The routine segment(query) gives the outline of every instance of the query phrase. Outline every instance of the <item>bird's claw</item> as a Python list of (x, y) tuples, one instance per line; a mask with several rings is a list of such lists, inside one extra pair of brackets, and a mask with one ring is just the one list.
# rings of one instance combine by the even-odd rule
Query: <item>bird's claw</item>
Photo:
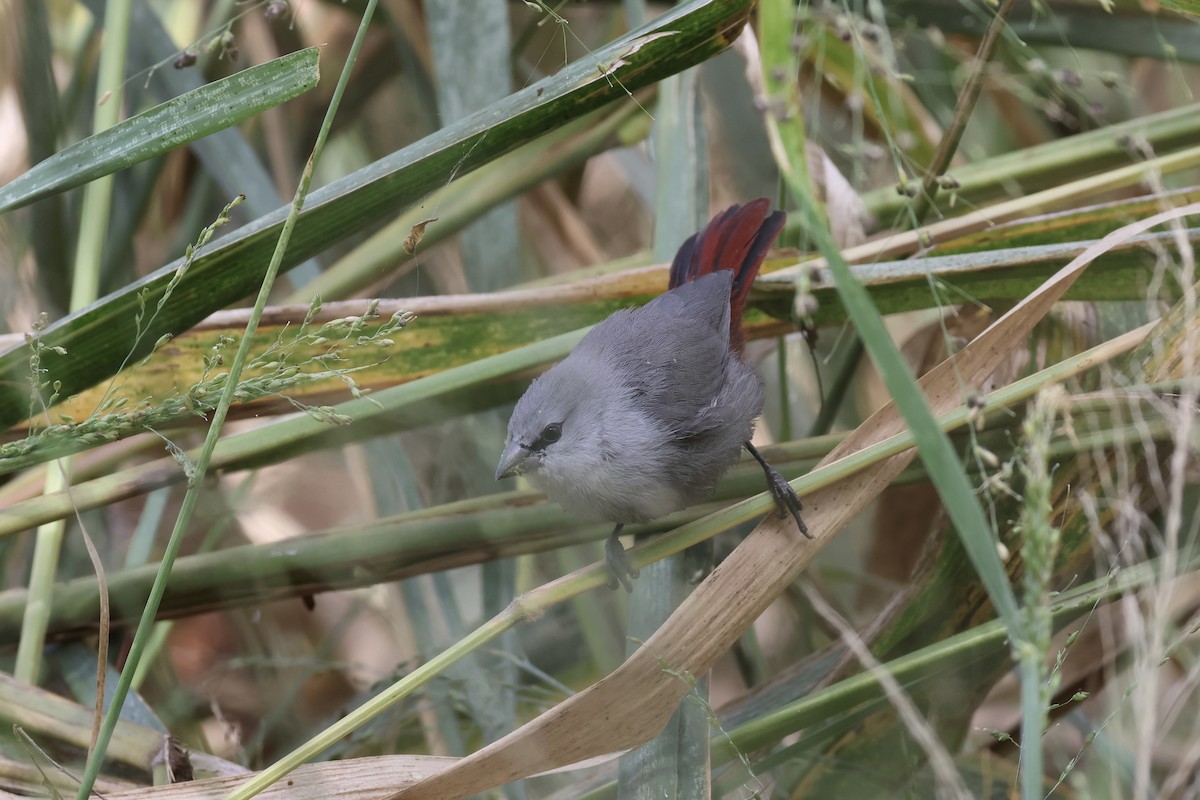
[(800, 515), (803, 506), (798, 495), (787, 480), (773, 467), (768, 467), (766, 471), (769, 488), (773, 497), (780, 517), (785, 519), (790, 515), (795, 521), (801, 533), (809, 539), (813, 538)]
[(633, 591), (632, 580), (638, 577), (640, 571), (632, 565), (615, 531), (606, 541), (605, 546), (606, 562), (609, 574), (608, 588), (615, 590), (622, 585), (628, 593)]

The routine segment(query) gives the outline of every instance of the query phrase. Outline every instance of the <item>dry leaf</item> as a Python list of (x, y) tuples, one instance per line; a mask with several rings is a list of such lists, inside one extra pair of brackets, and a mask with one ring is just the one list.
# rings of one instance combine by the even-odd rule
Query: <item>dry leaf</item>
[(831, 233), (840, 250), (862, 244), (866, 240), (866, 232), (875, 222), (861, 198), (823, 149), (806, 139), (805, 148), (809, 172), (817, 199), (824, 203)]
[[(375, 800), (395, 791), (396, 784), (411, 784), (456, 760), (450, 758), (426, 756), (380, 756), (304, 765), (290, 774), (288, 778), (266, 789), (257, 796), (264, 799), (293, 800)], [(207, 779), (135, 790), (106, 793), (107, 800), (219, 800), (247, 780), (245, 775)]]
[(403, 251), (410, 256), (414, 255), (424, 236), (426, 225), (435, 222), (439, 219), (435, 217), (424, 220), (414, 224), (402, 244)]

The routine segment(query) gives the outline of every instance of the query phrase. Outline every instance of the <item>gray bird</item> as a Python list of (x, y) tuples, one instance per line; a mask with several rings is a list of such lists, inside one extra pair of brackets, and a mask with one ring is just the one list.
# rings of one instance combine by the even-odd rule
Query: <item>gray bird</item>
[(595, 326), (564, 360), (535, 380), (514, 408), (496, 475), (497, 480), (522, 474), (552, 499), (579, 517), (616, 523), (605, 547), (613, 588), (637, 576), (617, 538), (625, 524), (650, 521), (703, 500), (746, 448), (763, 468), (781, 516), (792, 515), (803, 534), (810, 535), (798, 512), (803, 508), (793, 489), (749, 442), (764, 402), (762, 382), (754, 367), (743, 359), (744, 336), (741, 319), (747, 295), (767, 250), (784, 225), (784, 212), (768, 213), (769, 201), (764, 198), (725, 210), (681, 246), (671, 266), (669, 291), (640, 308), (619, 310)]

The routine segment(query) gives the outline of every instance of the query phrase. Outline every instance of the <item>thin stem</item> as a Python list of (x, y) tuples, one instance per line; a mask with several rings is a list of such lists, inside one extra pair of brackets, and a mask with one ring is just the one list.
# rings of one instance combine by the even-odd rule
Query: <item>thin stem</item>
[(818, 414), (808, 432), (809, 437), (821, 436), (829, 432), (846, 396), (849, 391), (865, 350), (861, 337), (854, 335), (846, 354), (827, 395), (823, 396)]
[(1005, 20), (1015, 4), (1015, 0), (1006, 0), (993, 18), (981, 42), (969, 75), (959, 95), (951, 122), (941, 139), (933, 159), (926, 171), (919, 194), (914, 202), (913, 213), (918, 223), (927, 215), (938, 188), (938, 180), (948, 167), (957, 149), (983, 86), (986, 70), (1005, 24)]

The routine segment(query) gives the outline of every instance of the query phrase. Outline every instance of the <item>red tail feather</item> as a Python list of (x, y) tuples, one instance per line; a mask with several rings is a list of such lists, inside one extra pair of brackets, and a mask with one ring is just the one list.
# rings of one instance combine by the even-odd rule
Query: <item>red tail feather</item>
[(674, 288), (704, 275), (724, 269), (732, 270), (734, 274), (731, 303), (730, 347), (736, 352), (742, 353), (745, 339), (742, 324), (742, 315), (748, 294), (768, 249), (783, 227), (786, 217), (783, 211), (768, 212), (771, 203), (764, 197), (742, 206), (735, 205), (716, 215), (704, 229), (690, 237), (682, 244), (672, 263), (669, 286)]

